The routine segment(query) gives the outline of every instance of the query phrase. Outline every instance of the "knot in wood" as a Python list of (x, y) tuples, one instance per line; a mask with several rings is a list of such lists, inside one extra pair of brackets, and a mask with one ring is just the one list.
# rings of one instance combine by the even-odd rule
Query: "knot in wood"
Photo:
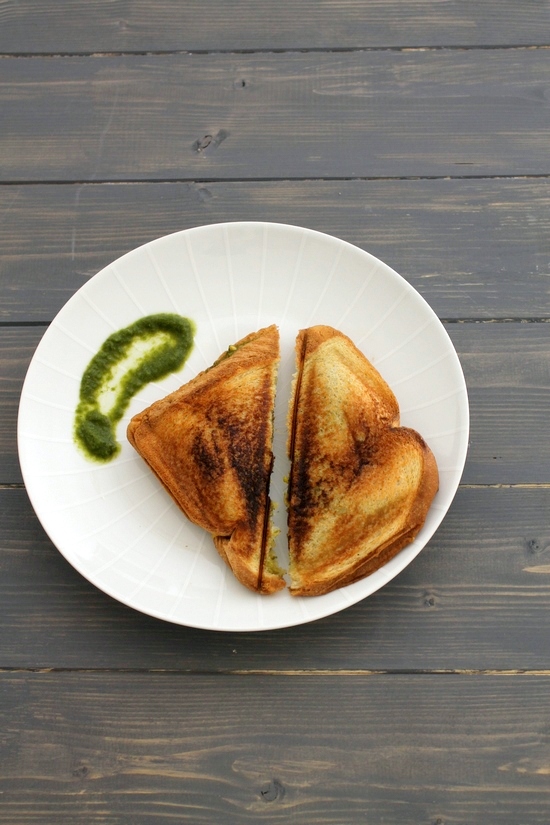
[(283, 798), (285, 792), (284, 787), (278, 780), (272, 780), (263, 786), (260, 792), (262, 799), (266, 802), (271, 802)]
[(202, 137), (195, 142), (194, 147), (197, 152), (201, 152), (205, 150), (211, 144), (213, 140), (213, 136), (211, 134), (207, 134)]

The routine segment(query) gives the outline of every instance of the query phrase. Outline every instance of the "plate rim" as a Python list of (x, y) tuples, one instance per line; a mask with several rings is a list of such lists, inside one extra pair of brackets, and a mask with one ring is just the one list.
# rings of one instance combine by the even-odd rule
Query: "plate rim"
[[(283, 222), (235, 220), (202, 224), (161, 235), (131, 249), (111, 261), (95, 273), (70, 296), (56, 313), (35, 348), (26, 371), (19, 398), (16, 434), (19, 462), (26, 492), (39, 522), (54, 546), (67, 562), (91, 585), (120, 603), (142, 614), (179, 626), (218, 632), (263, 632), (301, 626), (336, 614), (362, 601), (377, 592), (405, 570), (425, 547), (442, 524), (455, 497), (463, 474), (469, 448), (470, 416), (468, 390), (462, 366), (454, 345), (447, 330), (434, 310), (428, 302), (409, 281), (385, 262), (361, 247), (327, 232)], [(425, 310), (437, 324), (439, 333), (445, 336), (460, 385), (457, 392), (463, 419), (461, 423), (460, 455), (453, 467), (454, 482), (441, 508), (442, 512), (431, 529), (424, 531), (423, 541), (415, 548), (415, 541), (398, 554), (395, 559), (408, 550), (408, 560), (394, 572), (391, 560), (376, 571), (379, 575), (380, 581), (373, 590), (338, 606), (329, 606), (327, 610), (310, 617), (304, 616), (301, 621), (277, 622), (255, 627), (231, 625), (212, 625), (169, 617), (156, 610), (138, 606), (132, 599), (103, 584), (98, 584), (67, 551), (60, 546), (46, 514), (41, 513), (41, 506), (37, 499), (35, 484), (38, 477), (34, 477), (24, 458), (23, 443), (25, 436), (22, 430), (21, 419), (34, 362), (56, 327), (56, 322), (81, 295), (86, 292), (92, 282), (96, 283), (107, 277), (111, 268), (130, 256), (138, 254), (147, 248), (181, 236), (235, 227), (257, 227), (301, 233), (347, 247), (398, 280), (415, 300), (419, 300)]]

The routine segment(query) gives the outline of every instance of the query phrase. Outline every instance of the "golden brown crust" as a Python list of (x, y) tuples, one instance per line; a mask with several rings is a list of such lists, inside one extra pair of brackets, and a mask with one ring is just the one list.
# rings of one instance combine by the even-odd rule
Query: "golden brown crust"
[(420, 435), (412, 429), (399, 427), (399, 408), (393, 392), (372, 365), (346, 336), (330, 327), (322, 326), (300, 331), (296, 344), (297, 372), (289, 414), (289, 433), (288, 444), (291, 466), (288, 496), (288, 529), (292, 595), (320, 595), (363, 578), (382, 566), (415, 538), (422, 526), (438, 486), (438, 474), (435, 458)]
[(263, 571), (266, 553), (273, 540), (270, 518), (269, 483), (272, 467), (273, 414), (277, 366), (279, 361), (279, 333), (274, 325), (247, 336), (221, 355), (212, 366), (166, 397), (132, 418), (127, 431), (128, 440), (145, 460), (187, 517), (193, 522), (212, 534), (218, 552), (245, 586), (260, 593), (272, 592), (285, 586), (284, 579)]

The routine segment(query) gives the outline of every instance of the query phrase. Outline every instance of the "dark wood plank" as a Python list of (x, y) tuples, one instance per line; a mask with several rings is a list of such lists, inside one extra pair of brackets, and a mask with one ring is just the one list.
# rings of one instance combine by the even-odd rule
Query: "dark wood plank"
[(540, 436), (548, 431), (544, 420), (550, 399), (550, 323), (532, 324), (513, 323), (493, 324), (457, 324), (448, 324), (447, 329), (458, 351), (468, 388), (471, 415), (470, 448), (463, 479), (466, 483), (550, 483), (550, 440)]
[[(469, 392), (471, 411), (471, 445), (463, 479), (465, 483), (489, 484), (498, 483), (549, 483), (550, 443), (537, 435), (547, 431), (547, 414), (550, 392), (550, 323), (455, 323), (446, 325), (461, 359)], [(9, 484), (21, 481), (15, 442), (17, 413), (22, 382), (34, 350), (43, 332), (42, 328), (0, 327), (0, 379), (5, 389), (0, 398), (0, 483)]]
[(188, 227), (231, 220), (262, 220), (303, 225), (338, 236), (363, 248), (389, 263), (418, 289), (442, 318), (517, 318), (550, 317), (550, 182), (546, 179), (304, 181), (55, 185), (0, 186), (0, 321), (50, 321), (74, 291), (100, 269), (124, 253), (156, 237)]
[(407, 569), (378, 593), (336, 615), (301, 627), (263, 633), (216, 633), (175, 626), (144, 616), (114, 601), (84, 580), (67, 562), (46, 537), (23, 490), (0, 489), (0, 623), (4, 630), (0, 639), (0, 668), (125, 668), (220, 672), (260, 670), (280, 672), (318, 670), (407, 670), (550, 669), (550, 640), (546, 622), (550, 607), (550, 488), (461, 488), (447, 516), (430, 543)]
[(0, 5), (0, 51), (5, 53), (123, 51), (310, 48), (347, 47), (537, 44), (548, 41), (550, 18), (548, 6), (544, 0), (520, 4), (512, 0), (484, 0), (483, 4), (464, 0), (449, 0), (443, 3), (432, 0), (386, 0), (382, 2), (354, 2), (305, 0), (272, 2), (265, 0), (235, 0), (229, 4), (220, 0), (188, 0), (184, 3), (173, 0), (158, 0), (153, 4), (142, 1), (129, 3), (95, 0), (84, 5), (69, 1), (47, 5), (36, 0), (21, 0)]
[(20, 482), (22, 477), (17, 454), (17, 417), (22, 386), (27, 369), (35, 349), (44, 332), (44, 328), (9, 328), (0, 328), (0, 383), (2, 390), (0, 397), (0, 484), (5, 483)]
[(186, 179), (327, 178), (549, 174), (547, 139), (550, 119), (544, 92), (550, 81), (550, 63), (545, 49), (502, 50), (363, 51), (350, 53), (181, 54), (154, 56), (35, 58), (6, 58), (0, 62), (4, 123), (0, 139), (3, 181), (50, 181)]
[(174, 822), (243, 823), (294, 821), (309, 823), (391, 822), (399, 824), (489, 821), (495, 825), (548, 824), (550, 678), (514, 677), (385, 676), (345, 678), (220, 677), (155, 674), (2, 674), (3, 762), (0, 774), (0, 822), (12, 825), (17, 822), (63, 825), (80, 821), (94, 825)]

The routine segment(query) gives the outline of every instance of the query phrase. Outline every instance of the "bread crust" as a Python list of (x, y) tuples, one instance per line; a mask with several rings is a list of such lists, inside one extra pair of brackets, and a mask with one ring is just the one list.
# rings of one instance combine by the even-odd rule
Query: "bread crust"
[(288, 449), (291, 465), (288, 494), (288, 533), (290, 560), (291, 594), (305, 596), (321, 595), (359, 580), (379, 569), (414, 539), (422, 527), (439, 485), (438, 468), (433, 454), (424, 440), (415, 430), (399, 427), (399, 407), (393, 392), (378, 372), (347, 336), (329, 326), (317, 326), (299, 332), (296, 345), (297, 372), (289, 410)]
[(243, 338), (221, 355), (212, 366), (175, 391), (133, 417), (127, 429), (128, 440), (147, 463), (188, 519), (211, 533), (215, 547), (242, 584), (255, 592), (272, 593), (286, 586), (282, 576), (266, 569), (266, 562), (275, 534), (270, 518), (269, 484), (272, 468), (273, 413), (277, 370), (279, 361), (279, 335), (277, 326), (273, 325)]

